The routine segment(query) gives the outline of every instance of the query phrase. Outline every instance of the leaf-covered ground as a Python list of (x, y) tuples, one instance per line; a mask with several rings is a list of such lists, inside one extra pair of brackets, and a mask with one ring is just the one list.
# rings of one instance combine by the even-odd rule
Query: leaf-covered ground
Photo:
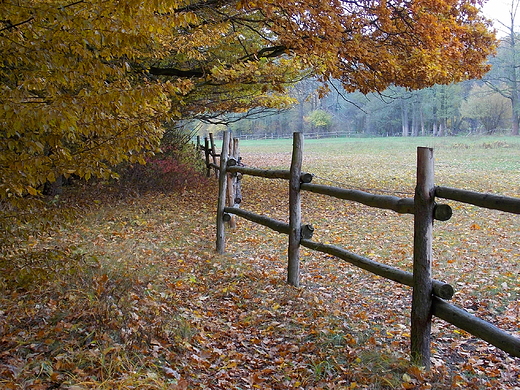
[[(274, 389), (514, 389), (520, 387), (520, 361), (440, 320), (434, 319), (431, 372), (409, 365), (409, 316), (412, 290), (358, 269), (327, 255), (302, 249), (302, 287), (296, 288), (286, 285), (286, 237), (240, 219), (235, 231), (228, 231), (226, 253), (218, 256), (214, 250), (216, 195), (216, 182), (211, 180), (176, 193), (147, 195), (119, 200), (108, 194), (89, 198), (88, 206), (75, 195), (62, 200), (64, 205), (77, 212), (75, 219), (44, 235), (31, 237), (18, 248), (3, 248), (0, 263), (0, 387), (7, 389)], [(454, 303), (520, 337), (520, 219), (515, 215), (480, 209), (452, 202), (453, 219), (435, 224), (435, 277), (455, 286)], [(315, 182), (406, 196), (413, 194), (415, 167), (415, 146), (411, 141), (385, 140), (306, 141), (304, 169), (315, 174)], [(381, 262), (411, 270), (413, 217), (304, 193), (304, 221), (315, 226), (315, 240), (338, 245)], [(437, 184), (520, 197), (520, 140), (478, 139), (431, 140), (436, 154), (436, 180)], [(243, 208), (287, 221), (286, 182), (245, 177), (243, 181)], [(286, 168), (290, 161), (290, 142), (242, 143), (243, 161), (250, 166)]]

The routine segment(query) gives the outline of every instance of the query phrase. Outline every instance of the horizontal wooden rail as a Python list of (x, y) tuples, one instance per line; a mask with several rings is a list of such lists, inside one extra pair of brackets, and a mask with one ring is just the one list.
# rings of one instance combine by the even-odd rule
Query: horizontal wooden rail
[(477, 337), (488, 342), (515, 357), (520, 357), (520, 339), (504, 331), (488, 322), (477, 317), (464, 310), (446, 302), (436, 297), (433, 297), (432, 308), (432, 313), (436, 316)]
[[(312, 184), (303, 182), (301, 186), (302, 190), (333, 197), (340, 199), (354, 201), (365, 205), (382, 209), (387, 209), (395, 211), (402, 214), (414, 214), (414, 198), (400, 198), (393, 196), (372, 194), (359, 190), (345, 189), (323, 185)], [(434, 219), (442, 221), (446, 221), (450, 219), (452, 215), (452, 210), (449, 205), (441, 204), (436, 204), (434, 210)]]
[(290, 170), (274, 170), (262, 169), (247, 167), (235, 166), (231, 166), (227, 168), (227, 172), (236, 173), (234, 172), (255, 176), (274, 179), (282, 179), (289, 180), (290, 176)]
[(511, 213), (520, 214), (520, 198), (517, 198), (470, 191), (440, 186), (435, 186), (435, 196), (441, 198), (453, 200), (478, 206), (481, 207), (503, 211)]
[[(373, 194), (358, 190), (345, 189), (323, 185), (311, 184), (312, 178), (312, 174), (308, 173), (302, 173), (300, 177), (301, 189), (307, 191), (330, 196), (345, 200), (349, 200), (358, 202), (368, 206), (392, 210), (404, 214), (414, 214), (414, 198), (399, 198), (394, 196)], [(265, 178), (290, 180), (290, 170), (276, 170), (260, 169), (233, 165), (227, 167), (227, 171), (233, 173), (240, 173)], [(445, 221), (450, 219), (452, 215), (452, 211), (449, 205), (440, 204), (435, 206), (434, 213), (435, 220)]]
[(263, 215), (256, 214), (252, 212), (238, 208), (234, 207), (225, 207), (224, 210), (225, 213), (233, 214), (241, 217), (252, 222), (265, 226), (277, 232), (284, 234), (289, 234), (290, 229), (289, 224)]
[[(290, 180), (290, 170), (274, 170), (253, 168), (249, 167), (237, 166), (229, 166), (227, 169), (228, 172), (235, 173), (240, 173), (260, 177), (274, 179), (281, 179)], [(302, 172), (300, 179), (302, 183), (310, 183), (312, 180), (312, 174)]]
[[(380, 263), (348, 251), (336, 246), (332, 245), (315, 242), (308, 239), (301, 239), (301, 245), (311, 249), (338, 257), (358, 267), (375, 274), (411, 287), (413, 286), (413, 274), (409, 272), (403, 271), (397, 268)], [(445, 299), (452, 299), (454, 292), (454, 288), (450, 285), (441, 281), (433, 280), (433, 294)]]
[(380, 208), (393, 210), (399, 213), (414, 214), (414, 198), (400, 198), (393, 196), (372, 194), (359, 190), (345, 189), (323, 185), (304, 183), (301, 187), (302, 190), (334, 197), (340, 199), (354, 201), (361, 203), (365, 205)]
[[(307, 238), (303, 238), (300, 244), (308, 248), (335, 256), (347, 261), (352, 264), (375, 274), (400, 283), (412, 287), (413, 285), (413, 274), (388, 265), (382, 264), (343, 249), (336, 246), (314, 242)], [(232, 207), (225, 207), (223, 212), (236, 215), (255, 223), (265, 226), (277, 232), (284, 234), (289, 234), (290, 229), (289, 224), (263, 215), (259, 215), (249, 211)], [(453, 287), (445, 282), (433, 280), (433, 294), (445, 299), (452, 299), (454, 292)]]
[[(286, 234), (288, 235), (290, 231), (290, 227), (288, 223), (283, 222), (266, 216), (257, 214), (246, 210), (235, 207), (224, 207), (224, 213), (226, 213), (239, 216), (250, 221), (267, 227), (279, 233)], [(310, 225), (303, 224), (301, 227), (301, 234), (302, 238), (311, 238), (315, 229)]]

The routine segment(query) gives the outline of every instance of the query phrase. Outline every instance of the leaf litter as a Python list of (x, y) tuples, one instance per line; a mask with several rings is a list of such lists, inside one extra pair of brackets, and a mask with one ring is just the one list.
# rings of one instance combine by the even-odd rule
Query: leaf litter
[[(411, 289), (369, 274), (335, 258), (302, 248), (302, 287), (294, 288), (285, 284), (287, 237), (243, 220), (228, 235), (225, 256), (214, 253), (216, 182), (169, 195), (153, 194), (117, 202), (101, 198), (73, 224), (66, 224), (59, 232), (29, 239), (21, 257), (11, 253), (1, 262), (0, 331), (0, 386), (7, 389), (340, 389), (412, 389), (483, 388), (514, 389), (520, 386), (520, 361), (438, 319), (433, 319), (432, 369), (428, 372), (409, 363), (409, 314), (411, 306)], [(518, 336), (519, 322), (519, 283), (518, 217), (454, 204), (455, 217), (436, 226), (434, 276), (455, 285), (454, 303)], [(368, 257), (408, 270), (411, 266), (413, 218), (324, 197), (304, 195), (304, 222), (316, 226), (315, 240), (332, 243)], [(397, 167), (378, 168), (379, 181), (350, 167), (348, 174), (319, 164), (312, 151), (306, 161), (317, 175), (340, 182), (351, 181), (353, 186), (413, 193), (413, 177), (396, 178)], [(243, 182), (244, 208), (285, 220), (287, 191), (284, 182), (247, 178)], [(243, 156), (249, 165), (265, 167), (265, 152)], [(277, 153), (271, 161), (273, 167), (287, 167), (289, 155)], [(472, 178), (472, 189), (479, 190), (484, 185)], [(355, 155), (356, 164), (368, 164)]]

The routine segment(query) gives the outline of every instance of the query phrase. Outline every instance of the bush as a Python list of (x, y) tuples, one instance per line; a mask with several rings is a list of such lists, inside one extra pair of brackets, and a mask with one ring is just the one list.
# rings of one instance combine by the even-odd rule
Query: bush
[(203, 162), (192, 144), (186, 144), (178, 146), (167, 145), (162, 148), (163, 152), (147, 159), (145, 165), (132, 164), (120, 168), (119, 171), (120, 178), (119, 185), (121, 192), (128, 194), (142, 194), (148, 192), (161, 192), (165, 193), (184, 189), (198, 185), (206, 179), (203, 176)]

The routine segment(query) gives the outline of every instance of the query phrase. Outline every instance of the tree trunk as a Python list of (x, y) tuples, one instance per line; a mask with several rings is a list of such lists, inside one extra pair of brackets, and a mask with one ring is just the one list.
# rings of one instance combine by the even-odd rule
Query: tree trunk
[(520, 110), (520, 102), (518, 96), (518, 90), (517, 92), (515, 87), (512, 93), (511, 97), (512, 111), (512, 130), (511, 134), (514, 135), (519, 135)]
[(402, 128), (402, 136), (406, 138), (409, 134), (409, 125), (408, 108), (404, 99), (401, 99), (401, 108)]
[(416, 97), (412, 105), (412, 122), (411, 135), (415, 137), (418, 136), (419, 132), (419, 120), (420, 104), (417, 99)]
[(297, 132), (304, 132), (304, 102), (303, 100), (299, 102), (298, 111), (298, 117), (297, 124), (298, 122), (297, 128)]

